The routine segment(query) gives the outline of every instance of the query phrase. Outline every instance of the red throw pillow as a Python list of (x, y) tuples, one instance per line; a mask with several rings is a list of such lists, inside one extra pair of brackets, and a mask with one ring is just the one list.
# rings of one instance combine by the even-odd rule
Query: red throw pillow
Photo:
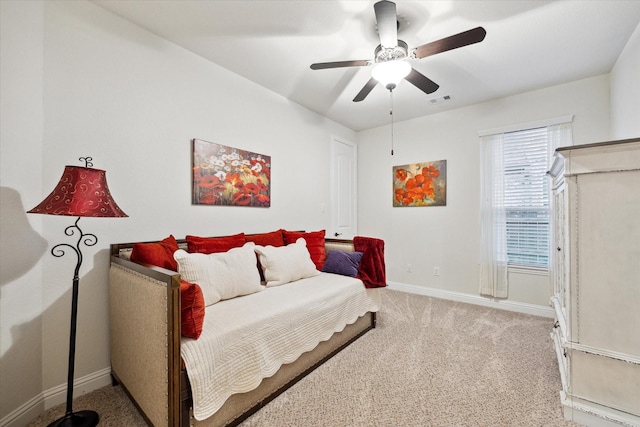
[(203, 295), (199, 285), (185, 281), (181, 279), (180, 291), (181, 297), (181, 334), (186, 337), (197, 339), (201, 334), (204, 320), (205, 310), (205, 304)]
[(279, 247), (284, 246), (283, 230), (276, 230), (276, 231), (265, 233), (249, 235), (245, 235), (246, 242), (253, 242), (257, 245), (264, 246), (270, 246)]
[(315, 265), (317, 270), (322, 271), (322, 268), (326, 259), (325, 242), (325, 230), (323, 230), (312, 232), (296, 232), (283, 230), (283, 235), (286, 246), (287, 245), (295, 243), (297, 239), (301, 237), (305, 239), (311, 258)]
[(132, 250), (130, 260), (139, 263), (149, 264), (175, 271), (178, 269), (177, 263), (173, 257), (174, 252), (179, 249), (177, 242), (173, 235), (170, 236), (157, 243), (135, 243)]
[(202, 253), (207, 254), (225, 252), (230, 249), (243, 246), (245, 242), (245, 237), (244, 233), (239, 233), (239, 234), (221, 237), (211, 237), (207, 238), (189, 235), (186, 236), (187, 246), (187, 251), (191, 253)]

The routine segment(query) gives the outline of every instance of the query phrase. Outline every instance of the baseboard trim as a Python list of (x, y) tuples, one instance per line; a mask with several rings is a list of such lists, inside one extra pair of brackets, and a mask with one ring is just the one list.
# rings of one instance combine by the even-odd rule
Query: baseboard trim
[(387, 282), (389, 289), (449, 300), (495, 308), (510, 311), (533, 315), (542, 317), (555, 318), (555, 312), (553, 308), (549, 307), (507, 300), (486, 298), (481, 296), (427, 287), (396, 282)]
[[(66, 383), (42, 392), (0, 420), (0, 427), (19, 427), (24, 426), (47, 410), (53, 407), (66, 402), (66, 396), (67, 386)], [(111, 384), (111, 368), (109, 367), (74, 380), (74, 397), (85, 394), (105, 386)]]
[(640, 425), (640, 417), (626, 412), (624, 412), (575, 397), (570, 397), (563, 390), (560, 393), (564, 418), (579, 424), (587, 426), (608, 427), (636, 427)]

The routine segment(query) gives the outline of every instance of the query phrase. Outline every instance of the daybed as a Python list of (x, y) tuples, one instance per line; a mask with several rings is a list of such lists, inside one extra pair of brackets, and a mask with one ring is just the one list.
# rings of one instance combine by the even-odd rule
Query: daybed
[[(260, 291), (246, 295), (222, 300), (203, 309), (204, 318), (197, 339), (183, 336), (185, 305), (181, 305), (181, 289), (186, 283), (177, 271), (131, 260), (135, 245), (163, 244), (166, 240), (159, 242), (112, 244), (109, 283), (110, 303), (111, 364), (114, 383), (120, 384), (151, 426), (215, 426), (236, 425), (369, 330), (375, 328), (378, 299), (377, 286), (384, 286), (384, 260), (378, 249), (378, 267), (382, 265), (382, 271), (363, 271), (361, 262), (358, 278), (324, 272), (277, 286), (269, 286), (268, 265), (254, 264), (262, 279)], [(354, 240), (325, 239), (322, 231), (322, 256), (330, 252), (351, 255), (354, 251)], [(281, 313), (269, 311), (279, 300), (292, 300), (295, 305), (302, 304), (302, 314), (295, 318), (286, 304)], [(257, 245), (254, 256), (258, 261), (271, 262), (262, 253), (274, 247)], [(367, 243), (381, 240), (356, 237), (356, 241), (366, 253), (373, 252)], [(191, 257), (195, 256), (185, 251), (194, 241), (174, 240), (183, 255)], [(341, 301), (332, 311), (324, 312), (327, 300)], [(348, 297), (332, 293), (331, 288), (349, 288)], [(209, 355), (204, 353), (215, 353), (216, 360), (200, 365)], [(271, 357), (273, 352), (284, 351), (280, 359)], [(287, 327), (282, 323), (290, 318), (296, 323)], [(218, 369), (226, 366), (231, 370), (218, 375)], [(205, 379), (195, 378), (198, 371), (204, 371)], [(306, 243), (302, 239), (298, 240), (287, 248)], [(287, 347), (299, 341), (297, 351)], [(292, 330), (294, 335), (285, 335), (283, 329)], [(317, 271), (322, 268), (313, 258)], [(242, 246), (254, 248), (254, 242)], [(188, 274), (186, 268), (182, 270), (184, 278)], [(252, 235), (242, 236), (249, 242)], [(253, 347), (243, 348), (248, 342)], [(209, 298), (203, 289), (204, 299)], [(268, 345), (281, 347), (275, 350)], [(266, 352), (267, 356), (255, 353)]]

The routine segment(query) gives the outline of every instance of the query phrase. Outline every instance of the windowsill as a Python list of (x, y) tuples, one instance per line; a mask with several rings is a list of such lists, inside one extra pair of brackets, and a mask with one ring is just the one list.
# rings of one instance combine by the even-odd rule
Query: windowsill
[(543, 276), (548, 276), (549, 272), (548, 268), (539, 267), (525, 266), (509, 265), (507, 268), (508, 272), (522, 274), (538, 275)]

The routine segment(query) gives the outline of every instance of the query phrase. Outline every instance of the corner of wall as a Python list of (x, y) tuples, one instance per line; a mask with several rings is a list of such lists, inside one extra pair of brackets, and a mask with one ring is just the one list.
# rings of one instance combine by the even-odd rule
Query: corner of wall
[(632, 138), (640, 136), (640, 93), (640, 81), (638, 77), (640, 73), (640, 23), (636, 28), (616, 62), (610, 73), (610, 109), (611, 135), (612, 139), (621, 139)]

